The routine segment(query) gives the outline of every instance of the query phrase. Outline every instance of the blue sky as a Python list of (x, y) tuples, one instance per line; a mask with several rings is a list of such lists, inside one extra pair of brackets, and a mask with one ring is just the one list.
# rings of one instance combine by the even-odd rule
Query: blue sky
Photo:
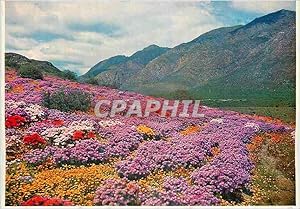
[(181, 43), (189, 41), (208, 31), (219, 27), (245, 24), (257, 17), (282, 9), (295, 10), (295, 1), (289, 1), (215, 1), (188, 1), (183, 2), (159, 1), (78, 1), (68, 2), (54, 1), (50, 2), (40, 1), (6, 1), (6, 51), (19, 53), (30, 58), (50, 61), (61, 70), (67, 69), (75, 72), (79, 75), (84, 73), (95, 64), (104, 59), (120, 54), (129, 55), (152, 44), (156, 44), (160, 46), (173, 47)]

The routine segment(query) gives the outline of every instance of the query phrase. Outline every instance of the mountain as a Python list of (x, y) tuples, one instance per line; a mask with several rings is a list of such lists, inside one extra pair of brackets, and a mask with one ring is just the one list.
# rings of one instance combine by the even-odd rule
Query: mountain
[(161, 55), (166, 52), (169, 48), (161, 47), (154, 45), (150, 45), (142, 50), (135, 53), (129, 57), (121, 55), (115, 56), (100, 62), (93, 67), (85, 74), (79, 78), (82, 81), (87, 81), (92, 78), (100, 85), (104, 85), (119, 88), (123, 82), (130, 78), (146, 66), (150, 62), (157, 57)]
[(31, 59), (28, 58), (22, 55), (15, 53), (5, 53), (5, 66), (13, 68), (19, 68), (23, 65), (29, 64), (29, 63), (39, 67), (43, 72), (50, 74), (55, 74), (53, 75), (59, 74), (62, 72), (51, 63), (47, 61), (42, 61)]
[(29, 65), (35, 67), (40, 70), (44, 74), (52, 75), (60, 77), (65, 79), (74, 80), (76, 79), (76, 75), (70, 71), (66, 70), (67, 71), (62, 71), (55, 67), (51, 62), (38, 60), (30, 59), (22, 55), (15, 53), (5, 53), (5, 66), (10, 68), (14, 68), (18, 70), (21, 66)]
[[(206, 33), (187, 43), (182, 44), (171, 49), (150, 62), (133, 76), (127, 80), (123, 80), (120, 88), (124, 90), (129, 90), (151, 95), (168, 97), (173, 98), (197, 98), (205, 101), (222, 100), (226, 101), (233, 100), (232, 104), (227, 103), (224, 105), (295, 105), (296, 35), (296, 31), (295, 12), (286, 10), (281, 10), (256, 19), (246, 25), (221, 28)], [(244, 101), (243, 104), (235, 101)]]
[(110, 69), (111, 66), (117, 65), (123, 63), (127, 61), (128, 57), (127, 57), (123, 55), (118, 55), (105, 60), (98, 63), (90, 69), (87, 73), (80, 77), (83, 79), (92, 77), (96, 76), (101, 73)]

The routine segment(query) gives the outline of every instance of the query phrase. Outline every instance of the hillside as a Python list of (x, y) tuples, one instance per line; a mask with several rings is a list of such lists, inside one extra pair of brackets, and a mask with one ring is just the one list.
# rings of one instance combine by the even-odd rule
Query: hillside
[(226, 28), (217, 29), (202, 35), (188, 43), (177, 46), (150, 63), (130, 80), (124, 83), (121, 88), (140, 92), (153, 95), (163, 95), (169, 97), (176, 97), (178, 93), (184, 92), (187, 96), (205, 99), (237, 99), (249, 101), (251, 103), (261, 105), (269, 105), (276, 104), (293, 105), (295, 101), (295, 71), (296, 67), (295, 30), (295, 12), (284, 10), (283, 10), (258, 18), (246, 25)]
[(96, 65), (84, 76), (91, 75), (95, 77), (100, 85), (110, 85), (124, 90), (128, 90), (156, 96), (163, 96), (169, 98), (195, 98), (200, 99), (206, 104), (216, 106), (295, 106), (295, 98), (296, 41), (295, 22), (295, 11), (281, 10), (276, 12), (260, 17), (245, 25), (221, 28), (213, 30), (202, 35), (187, 43), (181, 44), (160, 54), (153, 60), (149, 59), (142, 63), (123, 56), (117, 56), (101, 62)]
[[(71, 78), (73, 79), (75, 78), (75, 74), (70, 71), (62, 71), (54, 66), (51, 62), (32, 59), (30, 59), (22, 55), (15, 53), (5, 53), (5, 66), (9, 68), (20, 69), (21, 66), (29, 65), (38, 69), (44, 74), (48, 75), (52, 75), (67, 79)], [(71, 76), (69, 75), (72, 74)]]
[(157, 57), (166, 52), (169, 48), (160, 47), (155, 45), (151, 45), (139, 51), (128, 57), (121, 55), (115, 56), (100, 62), (90, 69), (87, 73), (80, 77), (80, 81), (87, 81), (91, 78), (94, 78), (99, 85), (102, 85), (119, 88), (124, 82), (124, 81), (129, 79), (136, 74), (142, 69), (150, 62)]

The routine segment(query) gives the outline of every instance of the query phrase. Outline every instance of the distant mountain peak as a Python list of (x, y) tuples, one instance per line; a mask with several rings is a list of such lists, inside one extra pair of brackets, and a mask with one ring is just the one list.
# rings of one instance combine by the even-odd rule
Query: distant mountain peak
[[(126, 70), (126, 76), (129, 76), (130, 72), (131, 71), (135, 72), (142, 68), (151, 61), (162, 54), (166, 52), (169, 48), (165, 47), (159, 47), (158, 45), (152, 44), (139, 51), (135, 52), (135, 53), (128, 57), (123, 55), (118, 55), (101, 61), (91, 68), (87, 73), (80, 77), (80, 78), (83, 82), (86, 78), (96, 77), (96, 76), (100, 77), (102, 76), (98, 74), (103, 74), (104, 72), (104, 76), (107, 76), (107, 74), (112, 73), (114, 78), (119, 76), (124, 77), (124, 73)], [(109, 79), (106, 78), (107, 83)], [(111, 71), (109, 72), (106, 71)]]
[(163, 48), (155, 44), (152, 44), (148, 46), (143, 49), (143, 50), (154, 49), (159, 48)]
[(266, 15), (255, 19), (247, 25), (250, 26), (256, 24), (263, 24), (261, 23), (268, 24), (272, 24), (277, 22), (285, 18), (295, 18), (295, 14), (297, 14), (293, 11), (283, 9), (278, 11), (277, 11)]
[(130, 60), (135, 60), (139, 63), (145, 65), (155, 58), (159, 56), (168, 50), (170, 48), (165, 47), (161, 47), (157, 45), (153, 44), (141, 50), (136, 52), (128, 58), (132, 59)]
[[(282, 10), (279, 10), (273, 13), (273, 14), (276, 13), (290, 13), (291, 15), (291, 13), (295, 14), (295, 11), (293, 11), (285, 9), (280, 9)], [(271, 12), (271, 14), (272, 14), (272, 13)]]
[(265, 28), (273, 25), (277, 25), (277, 30), (279, 30), (283, 27), (291, 24), (295, 24), (296, 19), (296, 15), (295, 11), (292, 11), (283, 9), (257, 18), (256, 18), (252, 21), (244, 26), (240, 27), (230, 33), (234, 34), (241, 31), (246, 31), (250, 28), (254, 28), (255, 32), (258, 32), (258, 27), (262, 30), (266, 30), (270, 31), (271, 30)]
[(117, 55), (110, 58), (124, 58), (128, 56), (123, 55)]

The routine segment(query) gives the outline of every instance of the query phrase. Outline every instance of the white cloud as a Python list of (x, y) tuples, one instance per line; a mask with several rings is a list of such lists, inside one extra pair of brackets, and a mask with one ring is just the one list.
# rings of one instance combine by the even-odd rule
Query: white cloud
[(232, 7), (237, 9), (242, 10), (259, 13), (268, 13), (283, 9), (294, 10), (295, 10), (295, 6), (296, 2), (294, 1), (282, 1), (270, 0), (258, 1), (256, 0), (238, 1), (233, 0), (235, 1), (232, 1)]
[[(31, 58), (45, 60), (54, 60), (80, 63), (80, 65), (65, 65), (65, 69), (71, 67), (77, 69), (69, 69), (83, 73), (99, 61), (118, 54), (130, 55), (136, 51), (141, 49), (151, 44), (172, 47), (181, 43), (189, 41), (193, 39), (201, 34), (217, 27), (224, 26), (221, 22), (216, 19), (211, 10), (211, 6), (209, 2), (149, 2), (114, 1), (54, 2), (27, 2), (23, 1), (17, 2), (14, 1), (10, 2), (6, 2), (6, 44), (13, 47), (15, 52), (23, 54)], [(104, 31), (80, 31), (69, 27), (73, 24), (81, 26), (89, 26), (97, 24), (112, 25), (120, 30), (116, 36), (112, 36)], [(49, 40), (39, 41), (35, 39), (34, 35), (44, 33), (55, 34), (59, 38), (50, 38)]]
[[(156, 44), (162, 46), (173, 47), (183, 42), (189, 41), (203, 33), (215, 28), (223, 26), (223, 23), (214, 16), (212, 3), (208, 2), (149, 2), (117, 1), (108, 1), (60, 2), (12, 1), (6, 3), (6, 43), (9, 48), (30, 58), (48, 60), (54, 60), (80, 63), (80, 65), (65, 65), (65, 67), (73, 67), (79, 69), (69, 69), (83, 73), (99, 61), (118, 54), (130, 55), (136, 51), (141, 49), (151, 44)], [(265, 13), (284, 8), (289, 9), (293, 9), (294, 2), (269, 2), (232, 1), (231, 6), (236, 9)], [(103, 31), (87, 30), (87, 27), (97, 25), (112, 26), (118, 29), (117, 35), (112, 35), (106, 32), (104, 27)], [(42, 36), (46, 34), (52, 34), (52, 36), (47, 37), (41, 42), (34, 35)], [(80, 27), (84, 26), (86, 30), (74, 30), (73, 25)]]
[(6, 42), (9, 46), (11, 48), (17, 50), (15, 49), (24, 50), (29, 50), (34, 46), (38, 44), (38, 42), (34, 40), (29, 38), (17, 37), (17, 38), (8, 34), (6, 36)]

